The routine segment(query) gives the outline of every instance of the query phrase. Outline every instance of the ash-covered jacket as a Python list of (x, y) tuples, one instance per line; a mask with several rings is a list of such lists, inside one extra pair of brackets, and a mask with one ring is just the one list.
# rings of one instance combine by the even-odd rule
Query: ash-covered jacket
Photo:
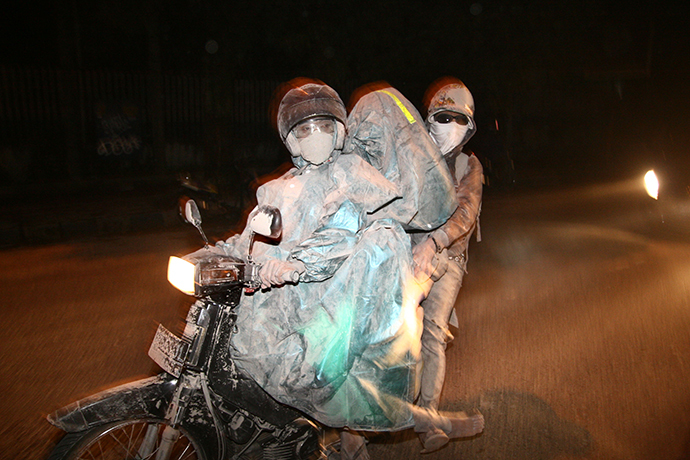
[(412, 233), (412, 246), (416, 245), (428, 238), (433, 238), (439, 253), (444, 249), (448, 249), (449, 258), (463, 264), (463, 270), (467, 263), (466, 253), (472, 235), (477, 228), (477, 240), (481, 239), (479, 232), (479, 216), (482, 205), (482, 188), (484, 173), (481, 162), (474, 154), (462, 152), (463, 146), (459, 145), (444, 157), (449, 168), (455, 184), (455, 197), (458, 202), (458, 207), (450, 218), (437, 229), (427, 233)]
[(448, 256), (456, 260), (466, 262), (466, 253), (471, 235), (478, 226), (482, 200), (483, 174), (483, 168), (477, 157), (473, 153), (468, 154), (462, 151), (463, 146), (459, 146), (444, 157), (452, 174), (455, 185), (455, 193), (458, 203), (458, 207), (448, 221), (435, 230), (427, 234), (415, 234), (413, 238), (413, 244), (419, 243), (426, 237), (432, 237), (439, 248), (439, 252), (444, 248), (448, 248)]
[[(412, 258), (409, 238), (400, 224), (390, 219), (367, 222), (371, 212), (387, 204), (397, 196), (397, 189), (374, 168), (357, 155), (335, 154), (332, 160), (322, 165), (296, 168), (261, 186), (257, 192), (258, 205), (273, 205), (281, 210), (283, 230), (279, 241), (256, 241), (253, 248), (254, 261), (262, 263), (271, 258), (300, 261), (306, 267), (298, 283), (274, 287), (243, 296), (237, 309), (236, 331), (232, 339), (230, 352), (236, 365), (278, 401), (299, 409), (327, 426), (380, 431), (405, 429), (413, 425), (411, 406), (417, 393), (420, 325), (416, 316), (416, 297), (408, 292), (406, 281), (412, 277)], [(247, 255), (251, 232), (248, 226), (242, 234), (234, 236), (218, 247), (225, 253), (241, 258)]]

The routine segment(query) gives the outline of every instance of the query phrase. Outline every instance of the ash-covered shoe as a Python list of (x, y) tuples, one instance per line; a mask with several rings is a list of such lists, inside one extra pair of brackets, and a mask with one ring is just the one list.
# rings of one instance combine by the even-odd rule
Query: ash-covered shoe
[(484, 429), (485, 423), (483, 415), (477, 411), (471, 415), (467, 415), (465, 412), (457, 412), (453, 413), (445, 412), (440, 414), (448, 422), (450, 422), (450, 430), (445, 425), (443, 428), (444, 432), (451, 439), (463, 437), (470, 437), (481, 433)]
[(449, 438), (447, 434), (442, 430), (437, 428), (433, 428), (430, 430), (425, 432), (419, 433), (419, 437), (422, 444), (423, 448), (421, 452), (423, 454), (433, 452), (440, 449), (444, 446), (449, 442)]

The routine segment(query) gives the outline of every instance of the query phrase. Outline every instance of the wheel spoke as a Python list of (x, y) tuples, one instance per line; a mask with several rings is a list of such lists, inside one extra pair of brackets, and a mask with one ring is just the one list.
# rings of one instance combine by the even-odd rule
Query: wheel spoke
[(130, 451), (128, 447), (116, 436), (117, 432), (114, 434), (111, 432), (109, 436), (112, 439), (124, 450), (125, 454), (129, 455)]
[[(101, 457), (105, 457), (103, 450), (102, 441), (100, 438), (98, 441), (98, 447), (101, 453), (100, 455)], [(94, 460), (97, 460), (97, 457), (92, 454), (90, 450), (89, 452), (91, 456)]]
[[(129, 430), (129, 436), (128, 440), (127, 455), (132, 454), (136, 451), (138, 451), (140, 436), (144, 426), (143, 424), (131, 424)], [(138, 459), (138, 452), (134, 456)]]
[(184, 450), (183, 451), (178, 458), (180, 460), (184, 460), (190, 457), (187, 456), (195, 453), (193, 451), (188, 454), (187, 453), (191, 446), (192, 445), (188, 443)]
[[(143, 421), (125, 421), (118, 424), (96, 428), (83, 436), (92, 439), (69, 459), (96, 460), (145, 460), (154, 458), (160, 449), (161, 426), (166, 426), (163, 422)], [(173, 458), (179, 460), (189, 460), (200, 459), (199, 454), (191, 441), (184, 433), (180, 433), (178, 440), (172, 446)]]

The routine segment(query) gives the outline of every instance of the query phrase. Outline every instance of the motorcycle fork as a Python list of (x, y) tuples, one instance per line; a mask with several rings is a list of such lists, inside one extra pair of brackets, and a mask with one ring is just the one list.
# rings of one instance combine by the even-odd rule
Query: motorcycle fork
[(137, 455), (138, 458), (149, 458), (155, 449), (157, 444), (158, 436), (158, 428), (156, 424), (149, 424), (147, 430), (144, 440), (138, 450)]
[(166, 425), (163, 432), (160, 446), (158, 451), (156, 455), (156, 460), (168, 460), (172, 451), (173, 446), (179, 437), (180, 431), (170, 425)]
[(172, 426), (178, 426), (185, 414), (188, 400), (190, 396), (196, 387), (193, 381), (188, 383), (189, 376), (183, 373), (179, 378), (166, 413), (165, 420)]
[(158, 444), (159, 428), (157, 424), (149, 424), (142, 444), (137, 452), (137, 458), (151, 458), (152, 453), (156, 452), (155, 460), (168, 460), (172, 451), (173, 446), (178, 439), (180, 434), (179, 430), (166, 424), (159, 443)]
[(165, 418), (168, 424), (166, 424), (160, 439), (160, 443), (158, 443), (158, 432), (159, 428), (158, 424), (151, 423), (146, 430), (143, 441), (137, 452), (137, 458), (151, 458), (151, 454), (156, 453), (155, 460), (168, 460), (173, 447), (180, 436), (180, 431), (176, 428), (184, 416), (186, 406), (185, 402), (188, 399), (192, 389), (187, 385), (184, 374), (179, 379), (166, 413)]
[[(225, 436), (223, 432), (221, 422), (217, 416), (206, 381), (207, 377), (205, 373), (197, 374), (187, 373), (183, 372), (178, 381), (177, 386), (173, 395), (166, 415), (166, 419), (170, 425), (166, 427), (166, 431), (170, 429), (167, 440), (164, 432), (160, 450), (156, 457), (156, 460), (167, 460), (169, 455), (169, 451), (179, 435), (179, 431), (175, 428), (181, 424), (185, 417), (190, 398), (199, 391), (202, 392), (208, 410), (213, 420), (213, 424), (215, 428), (218, 445), (217, 450), (220, 454), (221, 459), (225, 458)], [(164, 453), (163, 443), (166, 442), (167, 453)]]

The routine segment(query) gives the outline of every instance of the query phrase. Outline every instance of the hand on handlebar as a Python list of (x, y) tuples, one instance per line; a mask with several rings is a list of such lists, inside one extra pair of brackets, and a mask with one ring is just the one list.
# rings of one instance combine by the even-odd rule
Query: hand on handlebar
[(262, 290), (272, 286), (279, 286), (289, 282), (295, 283), (299, 281), (299, 276), (304, 270), (304, 265), (298, 261), (287, 262), (276, 259), (271, 259), (263, 264), (259, 272), (259, 276), (261, 280), (261, 284)]

